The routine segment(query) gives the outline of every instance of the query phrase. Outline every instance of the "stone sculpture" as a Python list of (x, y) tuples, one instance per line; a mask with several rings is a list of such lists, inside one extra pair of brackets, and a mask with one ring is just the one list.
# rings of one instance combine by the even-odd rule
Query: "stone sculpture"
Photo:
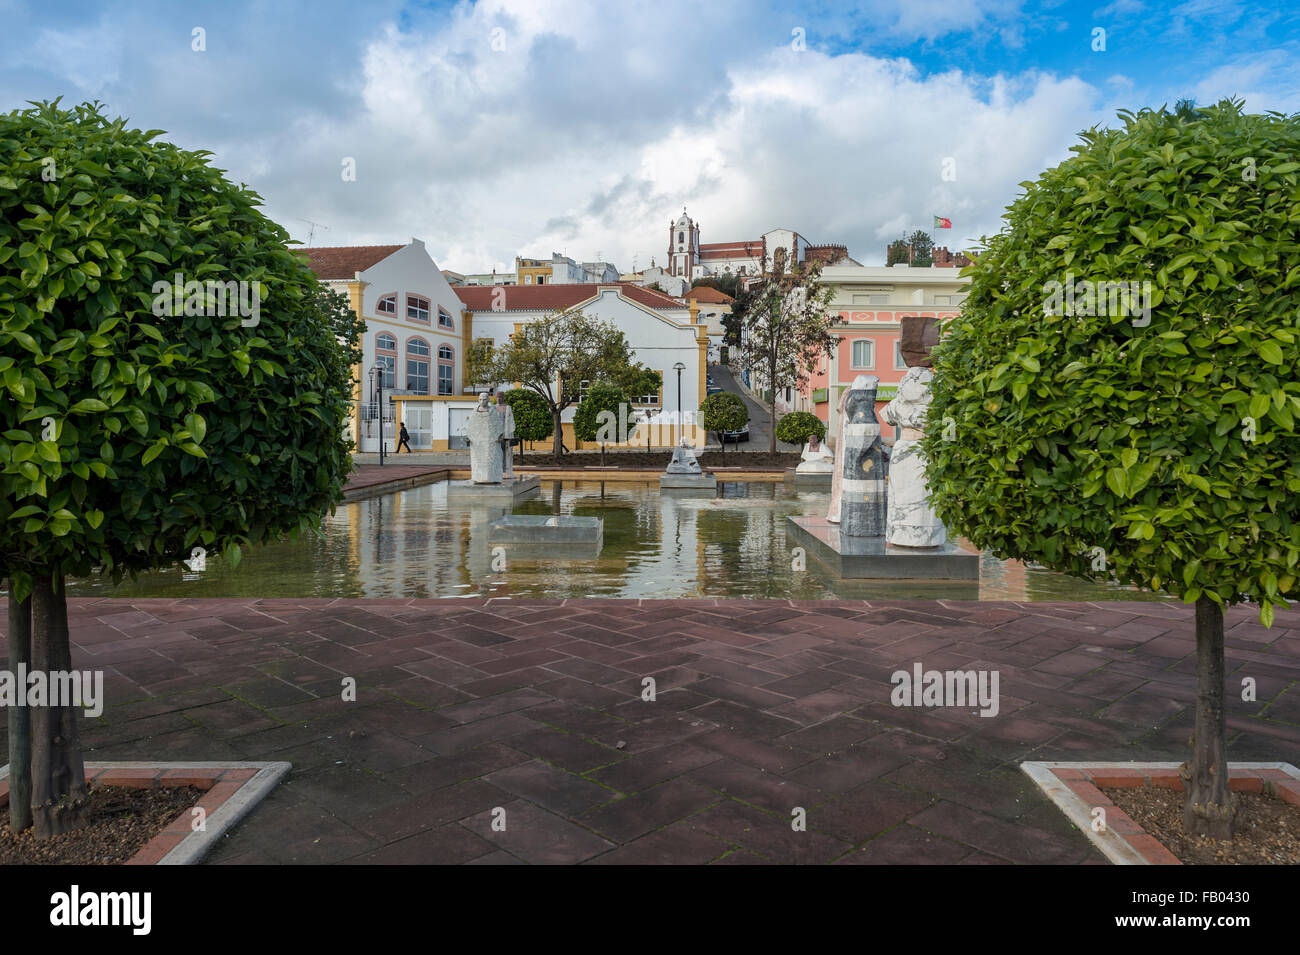
[(932, 395), (931, 349), (937, 340), (937, 322), (932, 318), (907, 316), (902, 319), (903, 336), (900, 351), (909, 368), (899, 385), (897, 396), (883, 410), (884, 421), (902, 429), (891, 456), (887, 525), (887, 543), (911, 547), (940, 547), (947, 542), (946, 528), (930, 506), (925, 474), (925, 459), (920, 444)]
[(505, 400), (503, 391), (496, 394), (496, 403), (495, 412), (500, 416), (502, 425), (501, 441), (503, 477), (506, 481), (514, 480), (513, 463), (513, 441), (515, 437), (515, 422), (512, 408)]
[(797, 474), (811, 474), (832, 473), (834, 469), (834, 456), (826, 446), (820, 443), (816, 436), (812, 434), (801, 455), (801, 463), (795, 468)]
[(503, 458), (499, 442), (502, 436), (503, 422), (502, 416), (490, 406), (488, 393), (484, 392), (479, 395), (479, 403), (468, 417), (466, 428), (467, 443), (470, 449), (471, 481), (475, 484), (501, 484), (503, 475)]
[(681, 444), (674, 449), (673, 455), (666, 469), (667, 474), (691, 474), (698, 475), (702, 473), (700, 465), (692, 448), (683, 440)]
[[(840, 467), (835, 467), (832, 473), (832, 479), (831, 498), (827, 516), (828, 523), (839, 523), (842, 492), (842, 475)], [(843, 446), (842, 431), (845, 420), (844, 411), (848, 393), (847, 389), (840, 392), (837, 407), (836, 420), (839, 424), (841, 436), (835, 439), (833, 451), (837, 457), (841, 455)]]
[(876, 376), (858, 375), (845, 395), (839, 451), (840, 499), (838, 509), (841, 535), (847, 537), (883, 537), (886, 529), (886, 499), (885, 462), (880, 425), (875, 413), (875, 402), (879, 381)]

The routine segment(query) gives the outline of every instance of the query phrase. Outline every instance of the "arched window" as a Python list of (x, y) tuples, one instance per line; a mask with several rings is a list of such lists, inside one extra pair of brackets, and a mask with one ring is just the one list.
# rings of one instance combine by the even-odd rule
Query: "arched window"
[(438, 308), (438, 324), (439, 328), (450, 330), (454, 331), (454, 322), (450, 313), (440, 306)]
[(450, 346), (444, 344), (439, 346), (438, 353), (438, 395), (454, 395), (454, 378), (455, 368), (454, 349)]
[(397, 342), (394, 336), (387, 333), (380, 333), (376, 338), (375, 344), (376, 352), (376, 363), (384, 368), (383, 379), (383, 387), (390, 390), (396, 388), (396, 378), (395, 371), (397, 352)]
[(407, 341), (407, 369), (406, 373), (407, 389), (411, 394), (429, 394), (429, 367), (430, 345), (422, 339), (412, 338)]
[(424, 324), (428, 324), (430, 320), (430, 302), (427, 298), (417, 295), (407, 294), (407, 320)]
[(379, 298), (376, 305), (376, 312), (380, 314), (396, 315), (397, 309), (397, 293), (390, 293)]

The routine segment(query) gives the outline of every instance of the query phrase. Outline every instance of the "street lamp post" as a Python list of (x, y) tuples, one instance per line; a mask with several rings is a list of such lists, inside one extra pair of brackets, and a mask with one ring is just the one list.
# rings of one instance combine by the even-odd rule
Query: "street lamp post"
[(683, 363), (679, 361), (673, 366), (677, 373), (678, 417), (678, 432), (679, 438), (678, 443), (679, 445), (684, 437), (681, 382), (681, 376), (686, 367)]
[(383, 393), (383, 378), (386, 368), (378, 362), (372, 367), (372, 374), (374, 378), (376, 387), (376, 402), (380, 448), (379, 453), (379, 461), (381, 468), (384, 464), (385, 453), (384, 436), (383, 407), (382, 403)]

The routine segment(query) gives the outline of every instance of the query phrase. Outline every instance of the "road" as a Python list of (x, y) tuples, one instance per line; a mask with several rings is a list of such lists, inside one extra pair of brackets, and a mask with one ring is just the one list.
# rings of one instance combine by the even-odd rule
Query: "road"
[[(745, 402), (750, 414), (749, 427), (751, 441), (728, 445), (728, 450), (735, 448), (743, 451), (768, 452), (772, 426), (768, 409), (746, 393), (727, 367), (720, 365), (709, 365), (709, 373), (716, 384), (726, 391), (738, 396)], [(777, 441), (777, 451), (800, 453), (802, 446)], [(709, 437), (711, 443), (717, 439), (712, 433)]]

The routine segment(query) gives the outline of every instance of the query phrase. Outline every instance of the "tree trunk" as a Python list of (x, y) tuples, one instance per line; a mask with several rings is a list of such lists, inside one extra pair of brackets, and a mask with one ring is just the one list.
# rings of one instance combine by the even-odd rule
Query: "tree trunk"
[[(41, 839), (83, 827), (88, 822), (87, 793), (75, 706), (64, 698), (59, 706), (48, 705), (35, 708), (32, 718), (32, 809), (34, 832)], [(32, 601), (33, 669), (47, 674), (53, 687), (53, 675), (58, 672), (70, 673), (72, 669), (67, 618), (66, 591), (62, 574), (52, 583), (49, 570), (43, 569), (37, 574)]]
[(552, 414), (554, 441), (553, 450), (557, 464), (562, 454), (562, 438), (561, 413), (559, 409), (553, 409)]
[[(26, 705), (8, 707), (9, 777), (9, 826), (13, 833), (23, 832), (32, 826), (31, 801), (32, 786), (31, 765), (31, 711)], [(14, 582), (11, 578), (8, 600), (8, 668), (17, 681), (20, 670), (31, 670), (31, 597), (19, 602), (14, 595)], [(21, 692), (26, 687), (17, 687)]]
[(775, 384), (773, 383), (769, 405), (770, 421), (769, 419), (770, 431), (770, 453), (775, 455), (776, 451), (776, 439), (775, 430), (777, 422), (776, 415), (776, 391)]
[(1184, 810), (1184, 829), (1191, 834), (1204, 835), (1219, 840), (1232, 840), (1236, 804), (1229, 789), (1225, 734), (1224, 693), (1225, 676), (1223, 614), (1221, 607), (1203, 594), (1196, 600), (1197, 687), (1194, 732), (1190, 742), (1192, 754), (1179, 770), (1187, 793)]

